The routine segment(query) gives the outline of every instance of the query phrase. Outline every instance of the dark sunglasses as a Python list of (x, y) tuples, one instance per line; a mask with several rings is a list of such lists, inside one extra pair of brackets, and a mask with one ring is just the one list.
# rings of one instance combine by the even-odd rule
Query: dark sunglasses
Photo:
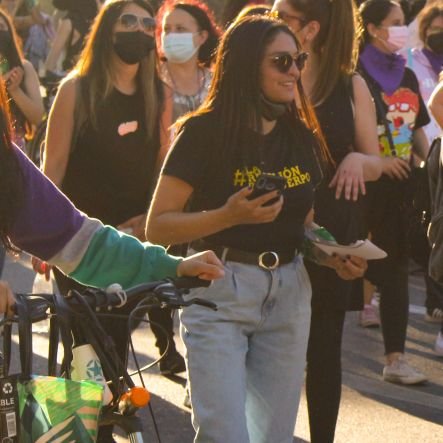
[(276, 11), (272, 11), (268, 14), (275, 18), (279, 19), (286, 22), (295, 20), (299, 22), (300, 26), (303, 28), (308, 22), (308, 21), (298, 16), (289, 14), (283, 11), (282, 11), (274, 10)]
[(127, 13), (120, 16), (119, 20), (122, 26), (129, 30), (133, 30), (136, 29), (138, 24), (140, 24), (143, 30), (151, 32), (155, 30), (156, 26), (156, 22), (154, 18), (148, 17), (141, 17), (128, 13)]
[(287, 73), (291, 68), (294, 62), (299, 72), (304, 68), (306, 61), (308, 57), (308, 52), (301, 52), (294, 56), (288, 53), (285, 53), (274, 56), (271, 57), (272, 62), (279, 72), (283, 73)]

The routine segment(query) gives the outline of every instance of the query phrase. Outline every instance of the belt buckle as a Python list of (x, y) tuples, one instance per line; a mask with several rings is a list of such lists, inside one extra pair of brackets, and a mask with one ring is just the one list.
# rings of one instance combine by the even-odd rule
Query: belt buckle
[[(267, 251), (260, 254), (259, 257), (258, 263), (261, 268), (268, 270), (274, 270), (279, 266), (280, 262), (280, 261), (279, 257), (277, 253), (272, 251)], [(265, 257), (269, 254), (274, 258), (274, 263), (270, 265), (266, 265), (264, 262)]]

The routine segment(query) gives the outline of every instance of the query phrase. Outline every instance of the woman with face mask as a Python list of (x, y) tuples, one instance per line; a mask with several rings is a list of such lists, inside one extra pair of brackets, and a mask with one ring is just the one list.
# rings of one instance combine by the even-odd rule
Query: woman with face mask
[(377, 112), (378, 137), (381, 155), (393, 164), (393, 168), (385, 173), (373, 186), (368, 204), (368, 227), (372, 235), (373, 242), (389, 253), (386, 259), (370, 263), (366, 276), (370, 282), (376, 285), (380, 292), (380, 312), (386, 359), (383, 375), (385, 381), (403, 384), (416, 384), (426, 380), (425, 375), (408, 364), (404, 358), (409, 303), (408, 292), (408, 241), (407, 232), (409, 228), (408, 208), (412, 205), (411, 197), (411, 154), (423, 161), (426, 157), (429, 145), (423, 128), (429, 123), (429, 117), (420, 93), (418, 80), (412, 70), (406, 67), (406, 60), (398, 53), (403, 48), (408, 36), (401, 7), (396, 1), (384, 0), (368, 0), (360, 6), (363, 29), (363, 43), (360, 54), (359, 63), (360, 71), (366, 80), (374, 100)]
[(165, 84), (166, 108), (169, 112), (168, 118), (170, 126), (181, 116), (198, 108), (207, 95), (212, 75), (210, 69), (215, 50), (217, 46), (220, 33), (214, 19), (213, 14), (205, 4), (197, 0), (167, 0), (160, 8), (157, 15), (157, 42), (162, 60), (160, 68), (161, 78)]
[(32, 137), (32, 127), (38, 125), (41, 121), (43, 117), (44, 109), (40, 92), (38, 76), (30, 62), (25, 60), (21, 51), (14, 28), (8, 16), (0, 10), (0, 73), (6, 85), (8, 95), (11, 100), (11, 108), (12, 112), (14, 129), (13, 140), (21, 149), (25, 148), (26, 139)]
[[(155, 22), (151, 8), (144, 0), (113, 0), (105, 3), (98, 15), (77, 66), (63, 83), (56, 97), (49, 119), (43, 168), (45, 173), (62, 189), (78, 208), (105, 222), (144, 240), (145, 216), (151, 196), (151, 190), (155, 183), (157, 158), (165, 132), (161, 124), (161, 115), (163, 107), (162, 84), (157, 74), (154, 32)], [(170, 313), (158, 310), (149, 315), (152, 320), (165, 326), (168, 331), (170, 344), (167, 356), (161, 363), (160, 368), (164, 374), (185, 371), (184, 360), (176, 350), (173, 342), (172, 321)], [(122, 353), (125, 348), (127, 339), (114, 324), (108, 323), (107, 328), (114, 336)], [(160, 352), (166, 352), (168, 339), (161, 329), (152, 325)], [(57, 272), (57, 280), (62, 291), (66, 291), (72, 285)]]

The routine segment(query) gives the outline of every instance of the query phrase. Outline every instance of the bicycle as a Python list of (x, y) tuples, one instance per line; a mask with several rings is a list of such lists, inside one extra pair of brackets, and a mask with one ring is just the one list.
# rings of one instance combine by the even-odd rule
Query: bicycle
[[(156, 424), (148, 394), (134, 384), (131, 375), (139, 374), (142, 388), (146, 390), (141, 373), (153, 364), (140, 369), (131, 341), (132, 352), (137, 369), (133, 374), (128, 374), (126, 361), (122, 362), (116, 352), (115, 347), (97, 320), (98, 316), (117, 310), (127, 305), (134, 306), (129, 317), (128, 329), (131, 329), (131, 320), (140, 320), (137, 314), (153, 307), (170, 307), (176, 309), (198, 304), (213, 309), (218, 309), (214, 303), (198, 298), (184, 299), (183, 295), (191, 288), (205, 286), (209, 283), (197, 278), (184, 277), (173, 280), (169, 279), (139, 285), (125, 291), (113, 285), (106, 290), (89, 288), (82, 294), (76, 291), (71, 291), (64, 297), (58, 294), (15, 294), (16, 302), (16, 316), (2, 321), (4, 325), (4, 359), (3, 366), (4, 374), (8, 374), (11, 356), (10, 340), (12, 323), (17, 322), (19, 327), (20, 345), (23, 349), (20, 356), (22, 365), (22, 370), (26, 373), (31, 373), (32, 339), (31, 323), (50, 318), (50, 341), (48, 361), (48, 375), (56, 376), (58, 339), (60, 335), (64, 353), (61, 371), (64, 378), (71, 379), (72, 346), (80, 344), (72, 340), (73, 333), (86, 344), (90, 344), (96, 353), (108, 380), (108, 385), (113, 395), (109, 405), (102, 406), (98, 425), (116, 425), (124, 431), (131, 443), (143, 443), (141, 418), (135, 413), (142, 407), (149, 406), (158, 441), (161, 442), (159, 431)], [(130, 396), (138, 389), (141, 396), (133, 403)]]

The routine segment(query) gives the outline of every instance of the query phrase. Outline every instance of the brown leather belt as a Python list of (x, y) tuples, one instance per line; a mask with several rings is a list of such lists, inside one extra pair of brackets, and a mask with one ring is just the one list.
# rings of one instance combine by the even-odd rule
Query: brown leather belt
[(284, 253), (271, 251), (267, 251), (259, 253), (250, 252), (232, 248), (225, 247), (213, 244), (201, 239), (191, 243), (189, 247), (197, 251), (211, 250), (223, 261), (232, 261), (247, 264), (256, 265), (264, 269), (273, 270), (279, 266), (287, 264), (293, 261), (298, 252), (296, 249), (291, 253)]

